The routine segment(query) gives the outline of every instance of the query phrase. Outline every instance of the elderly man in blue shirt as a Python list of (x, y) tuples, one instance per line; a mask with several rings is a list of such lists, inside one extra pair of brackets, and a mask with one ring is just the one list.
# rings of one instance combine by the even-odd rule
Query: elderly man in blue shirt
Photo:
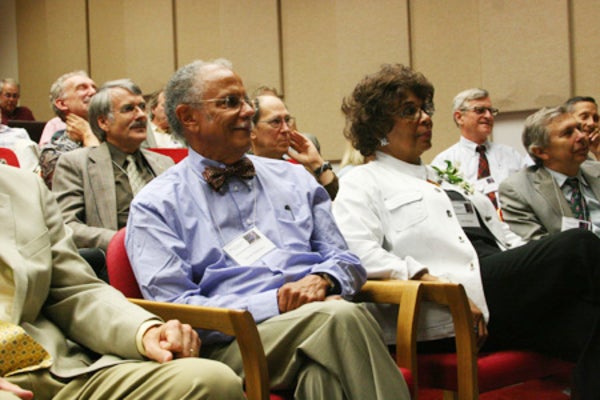
[[(225, 59), (208, 62), (197, 61), (182, 68), (172, 77), (166, 88), (166, 110), (173, 133), (184, 136), (190, 147), (189, 157), (153, 181), (140, 192), (131, 206), (126, 239), (127, 250), (144, 297), (156, 300), (250, 310), (256, 320), (268, 361), (272, 388), (294, 390), (298, 399), (409, 399), (407, 387), (382, 341), (380, 327), (362, 306), (343, 300), (354, 295), (365, 281), (366, 274), (357, 257), (350, 253), (333, 219), (328, 194), (303, 167), (286, 162), (247, 155), (254, 111), (241, 80)], [(239, 374), (243, 370), (238, 345), (220, 334), (201, 332), (205, 354), (228, 364)]]

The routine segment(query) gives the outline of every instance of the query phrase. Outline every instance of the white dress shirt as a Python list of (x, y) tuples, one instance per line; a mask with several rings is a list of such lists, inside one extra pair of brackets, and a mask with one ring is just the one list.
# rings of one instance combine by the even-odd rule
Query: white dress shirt
[[(442, 169), (446, 169), (446, 165), (445, 160), (449, 160), (462, 174), (463, 178), (474, 184), (478, 179), (479, 159), (479, 154), (476, 150), (478, 144), (467, 139), (461, 136), (459, 142), (438, 154), (430, 164)], [(514, 173), (529, 165), (533, 165), (533, 162), (529, 156), (523, 156), (515, 149), (506, 145), (487, 141), (483, 144), (486, 148), (486, 156), (489, 164), (490, 174), (498, 185), (509, 176)]]

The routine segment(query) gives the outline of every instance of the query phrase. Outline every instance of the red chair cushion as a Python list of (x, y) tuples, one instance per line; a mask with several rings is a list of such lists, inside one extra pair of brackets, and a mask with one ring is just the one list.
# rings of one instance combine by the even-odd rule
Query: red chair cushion
[[(533, 352), (525, 351), (499, 351), (497, 352), (480, 354), (478, 358), (478, 379), (479, 389), (482, 393), (503, 387), (530, 380), (557, 374), (568, 374), (575, 364)], [(457, 371), (456, 356), (453, 352), (446, 354), (420, 354), (418, 358), (419, 387), (436, 388), (453, 391), (457, 391)]]
[(126, 297), (133, 298), (143, 298), (130, 264), (125, 246), (125, 238), (126, 228), (122, 228), (112, 238), (107, 249), (106, 258), (106, 264), (110, 285), (122, 292)]
[(167, 156), (171, 157), (176, 164), (188, 156), (188, 148), (149, 148), (148, 150)]
[(17, 157), (15, 152), (11, 149), (2, 147), (0, 147), (0, 163), (5, 164), (16, 167), (20, 167), (20, 164)]

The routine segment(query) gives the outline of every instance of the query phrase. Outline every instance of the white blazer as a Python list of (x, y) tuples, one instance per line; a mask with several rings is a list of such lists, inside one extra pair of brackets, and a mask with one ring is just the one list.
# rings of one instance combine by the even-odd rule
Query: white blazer
[[(453, 189), (464, 194), (470, 199), (502, 249), (514, 247), (523, 243), (518, 236), (510, 232), (507, 226), (500, 221), (492, 204), (487, 197), (477, 192), (469, 194), (459, 187), (445, 183), (433, 184), (438, 181), (437, 173), (427, 166), (408, 164), (384, 153), (378, 152), (374, 161), (353, 169), (341, 180), (340, 189), (333, 206), (334, 216), (352, 252), (358, 255), (367, 271), (369, 279), (410, 279), (425, 268), (433, 275), (463, 284), (468, 295), (482, 311), (487, 321), (489, 317), (481, 280), (478, 257), (474, 248), (461, 227), (451, 201), (443, 189)], [(423, 309), (419, 332), (420, 340), (431, 340), (452, 336), (454, 332), (449, 312), (441, 307), (427, 304)], [(391, 311), (379, 306), (371, 309), (383, 327), (387, 342), (391, 342), (395, 336), (395, 320)]]

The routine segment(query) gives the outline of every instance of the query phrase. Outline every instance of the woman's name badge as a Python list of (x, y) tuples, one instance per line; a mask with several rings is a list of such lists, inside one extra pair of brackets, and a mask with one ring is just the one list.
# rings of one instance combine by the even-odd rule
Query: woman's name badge
[(563, 231), (573, 229), (579, 229), (592, 230), (592, 226), (590, 221), (582, 220), (575, 218), (562, 216), (562, 222), (561, 231)]
[(255, 227), (254, 227), (228, 243), (224, 247), (224, 251), (236, 262), (240, 265), (251, 265), (276, 247), (272, 241), (271, 241), (265, 236)]
[(462, 228), (469, 227), (480, 227), (480, 225), (473, 204), (468, 200), (452, 200), (452, 204), (457, 218)]

